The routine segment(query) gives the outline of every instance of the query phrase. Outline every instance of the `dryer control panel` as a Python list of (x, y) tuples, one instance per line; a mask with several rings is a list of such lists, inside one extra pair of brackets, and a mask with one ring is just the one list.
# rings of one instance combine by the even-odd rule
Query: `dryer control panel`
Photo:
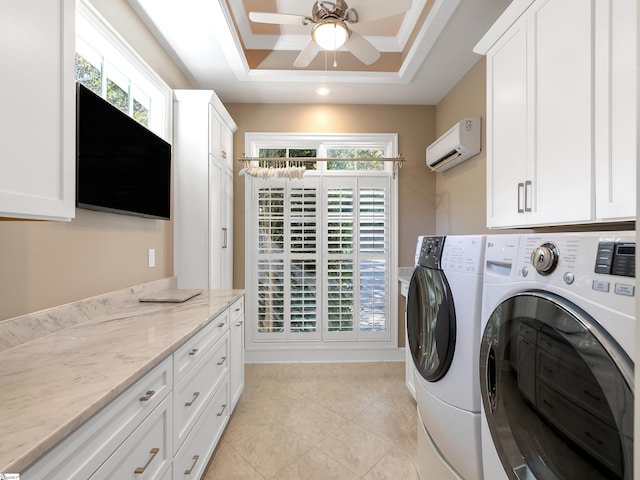
[(421, 241), (420, 250), (417, 256), (418, 258), (417, 265), (434, 269), (441, 269), (440, 262), (443, 247), (445, 238), (444, 236), (420, 236)]

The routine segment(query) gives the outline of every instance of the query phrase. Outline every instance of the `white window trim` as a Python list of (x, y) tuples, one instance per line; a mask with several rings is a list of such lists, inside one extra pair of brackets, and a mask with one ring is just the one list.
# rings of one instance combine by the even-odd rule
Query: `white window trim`
[(142, 58), (87, 0), (79, 0), (76, 5), (76, 35), (83, 36), (83, 30), (88, 28), (96, 31), (101, 40), (99, 45), (86, 42), (94, 49), (105, 56), (108, 62), (121, 71), (140, 89), (146, 93), (155, 93), (154, 99), (162, 98), (160, 106), (154, 104), (153, 109), (160, 109), (159, 113), (153, 112), (161, 119), (156, 123), (150, 123), (149, 129), (168, 142), (172, 144), (172, 90), (164, 81)]
[[(258, 237), (252, 215), (245, 215), (245, 267), (246, 313), (248, 326), (245, 345), (247, 363), (348, 361), (404, 361), (404, 351), (398, 347), (398, 329), (401, 319), (397, 319), (398, 303), (397, 251), (398, 239), (398, 185), (397, 176), (393, 177), (393, 162), (387, 162), (384, 171), (390, 175), (390, 245), (389, 280), (389, 337), (383, 340), (361, 341), (337, 341), (316, 343), (290, 340), (285, 343), (256, 341), (253, 337), (256, 318), (249, 318), (255, 311), (253, 300), (255, 286), (251, 281), (257, 256), (257, 243), (253, 240)], [(398, 135), (391, 133), (346, 134), (338, 133), (281, 133), (247, 132), (245, 136), (245, 152), (248, 157), (257, 157), (260, 148), (280, 148), (284, 146), (291, 148), (317, 148), (321, 144), (332, 144), (367, 147), (373, 145), (384, 145), (386, 157), (393, 158), (398, 157)], [(256, 200), (253, 196), (254, 190), (248, 183), (245, 189), (245, 205), (253, 205)], [(336, 175), (380, 175), (380, 172), (359, 171), (335, 172)], [(245, 182), (254, 182), (253, 178), (245, 176)], [(305, 175), (313, 176), (315, 171), (308, 171)], [(318, 149), (318, 155), (322, 156), (324, 152)], [(326, 176), (334, 172), (325, 172)]]

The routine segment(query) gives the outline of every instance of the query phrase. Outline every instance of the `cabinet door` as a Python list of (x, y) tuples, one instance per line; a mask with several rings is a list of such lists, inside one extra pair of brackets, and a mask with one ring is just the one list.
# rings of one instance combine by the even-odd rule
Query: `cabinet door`
[(0, 119), (0, 141), (3, 159), (0, 163), (0, 217), (8, 217), (69, 220), (75, 216), (75, 95), (74, 78), (75, 0), (26, 0), (15, 2), (4, 1), (0, 5), (0, 30), (2, 37), (0, 44), (0, 61), (3, 73), (0, 77), (0, 87), (5, 94), (2, 101), (2, 115)]
[(209, 163), (210, 176), (209, 185), (209, 288), (214, 289), (218, 289), (222, 288), (222, 250), (225, 235), (223, 222), (226, 215), (226, 208), (224, 194), (224, 174), (222, 164), (212, 156)]
[(592, 218), (593, 155), (593, 79), (594, 75), (593, 52), (593, 1), (583, 0), (566, 0), (561, 2), (549, 0), (538, 0), (527, 12), (528, 57), (530, 74), (528, 83), (530, 103), (528, 118), (530, 137), (529, 150), (534, 156), (534, 161), (528, 163), (527, 179), (533, 186), (527, 189), (527, 203), (531, 208), (527, 221), (529, 225), (588, 221)]
[(148, 417), (134, 432), (90, 478), (92, 480), (160, 480), (171, 466), (172, 452), (172, 395), (170, 394)]
[(608, 221), (635, 220), (636, 208), (637, 88), (637, 56), (638, 40), (637, 17), (637, 0), (606, 0), (596, 4), (596, 74), (595, 106), (596, 138), (596, 218)]
[(522, 17), (487, 53), (487, 219), (488, 227), (518, 226), (525, 223), (524, 208), (524, 186), (528, 153), (527, 116), (527, 51), (526, 18)]
[(244, 297), (235, 302), (230, 308), (231, 323), (230, 326), (230, 387), (231, 413), (232, 413), (244, 388)]
[(213, 156), (216, 160), (221, 160), (222, 142), (221, 132), (222, 126), (222, 122), (215, 110), (214, 106), (210, 104), (208, 105), (209, 113), (209, 154)]
[(221, 265), (221, 288), (228, 289), (233, 288), (233, 171), (226, 167), (223, 172), (222, 186), (223, 190), (222, 195), (223, 195), (224, 215), (222, 223), (223, 227), (223, 239)]

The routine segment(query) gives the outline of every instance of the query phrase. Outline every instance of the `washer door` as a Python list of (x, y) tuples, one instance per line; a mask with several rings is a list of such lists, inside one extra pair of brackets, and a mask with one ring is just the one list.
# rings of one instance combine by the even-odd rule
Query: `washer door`
[(434, 382), (440, 380), (447, 372), (451, 364), (455, 349), (456, 327), (456, 319), (452, 295), (444, 273), (440, 270), (417, 266), (410, 281), (407, 298), (407, 330), (409, 346), (415, 366), (422, 377), (428, 381)]
[(585, 312), (563, 299), (547, 292), (531, 291), (513, 296), (498, 306), (489, 319), (483, 336), (480, 355), (480, 380), (483, 405), (491, 435), (504, 468), (511, 479), (633, 479), (633, 364), (627, 355), (609, 334)]

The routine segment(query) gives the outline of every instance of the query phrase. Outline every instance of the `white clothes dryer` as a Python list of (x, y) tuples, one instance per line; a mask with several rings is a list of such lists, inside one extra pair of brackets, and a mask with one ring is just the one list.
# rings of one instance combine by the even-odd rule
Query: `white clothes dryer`
[[(441, 471), (450, 473), (450, 478), (463, 478), (467, 480), (478, 480), (482, 478), (480, 435), (480, 405), (478, 371), (478, 339), (480, 335), (480, 320), (483, 259), (485, 236), (436, 236), (420, 238), (418, 260), (409, 287), (407, 299), (407, 328), (408, 344), (415, 369), (415, 383), (418, 414), (418, 449), (430, 448), (429, 456), (443, 463)], [(420, 479), (430, 479), (432, 474), (421, 460), (428, 452), (418, 451)]]
[(479, 375), (482, 404), (482, 446), (484, 478), (494, 480), (509, 479), (633, 479), (633, 368), (635, 332), (635, 232), (609, 232), (528, 234), (520, 236), (500, 235), (487, 237), (485, 257)]

